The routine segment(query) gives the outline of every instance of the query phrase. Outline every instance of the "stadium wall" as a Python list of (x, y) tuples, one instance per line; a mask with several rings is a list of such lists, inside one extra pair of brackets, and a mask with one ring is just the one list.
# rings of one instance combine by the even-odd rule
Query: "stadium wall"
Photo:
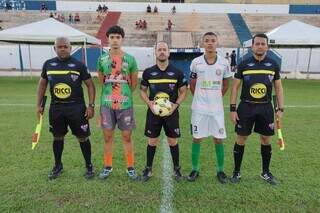
[[(313, 79), (320, 79), (320, 48), (278, 48), (280, 49), (273, 49), (278, 52), (282, 57), (282, 63), (281, 68), (283, 73), (282, 77), (302, 79), (308, 78)], [(13, 71), (19, 71), (20, 67), (19, 50), (18, 45), (2, 45), (0, 48), (0, 56), (2, 60), (0, 60), (0, 70)], [(52, 46), (42, 46), (32, 45), (30, 49), (32, 57), (31, 58), (32, 70), (41, 70), (44, 62), (48, 59), (56, 56)], [(155, 64), (153, 48), (131, 47), (124, 47), (124, 50), (136, 57), (139, 70), (143, 70), (146, 68)], [(21, 49), (23, 62), (24, 72), (28, 72), (29, 68), (29, 60), (28, 45), (21, 45)], [(224, 57), (226, 52), (230, 52), (235, 48), (219, 48), (217, 53)], [(308, 69), (309, 55), (310, 59), (309, 74)], [(241, 48), (241, 55), (246, 51)], [(81, 47), (74, 47), (74, 51)], [(95, 69), (91, 69), (93, 72)], [(0, 72), (1, 76), (3, 72)]]
[[(203, 13), (253, 13), (276, 14), (289, 14), (289, 5), (265, 4), (189, 4), (175, 4), (177, 12), (183, 12), (188, 13), (192, 12)], [(135, 3), (113, 2), (107, 2), (106, 4), (111, 11), (132, 12), (145, 12), (148, 4), (150, 4), (152, 8), (157, 5), (159, 12), (171, 12), (173, 5), (172, 3)], [(74, 1), (57, 1), (57, 10), (62, 11), (96, 11), (99, 4), (104, 4), (104, 2), (96, 2)]]

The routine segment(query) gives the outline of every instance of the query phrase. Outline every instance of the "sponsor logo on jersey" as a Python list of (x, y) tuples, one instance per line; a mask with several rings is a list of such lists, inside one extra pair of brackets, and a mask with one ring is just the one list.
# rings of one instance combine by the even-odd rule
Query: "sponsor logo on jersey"
[(59, 64), (55, 62), (53, 62), (49, 64), (52, 66), (57, 66)]
[(116, 96), (108, 95), (107, 97), (106, 95), (106, 100), (111, 101), (114, 103), (121, 103), (126, 102), (128, 101), (128, 97), (126, 96)]
[(266, 95), (267, 91), (267, 89), (265, 85), (261, 83), (257, 83), (253, 85), (252, 85), (250, 89), (250, 95), (254, 98), (258, 99), (262, 98)]
[(255, 63), (251, 63), (247, 64), (247, 66), (251, 67), (255, 65)]
[(69, 66), (67, 67), (71, 67), (71, 68), (76, 66), (76, 65), (72, 63), (67, 65)]
[(154, 72), (150, 73), (152, 76), (154, 76), (158, 75), (158, 72)]
[(168, 72), (166, 73), (170, 76), (174, 76), (176, 74), (173, 72)]
[(216, 90), (220, 89), (220, 81), (213, 81), (209, 80), (205, 80), (201, 82), (201, 89), (212, 90)]
[(69, 97), (70, 97), (72, 91), (70, 86), (64, 83), (59, 83), (55, 85), (53, 89), (53, 92), (55, 96), (61, 99), (65, 99)]
[(272, 64), (273, 63), (264, 63), (265, 66), (270, 67)]

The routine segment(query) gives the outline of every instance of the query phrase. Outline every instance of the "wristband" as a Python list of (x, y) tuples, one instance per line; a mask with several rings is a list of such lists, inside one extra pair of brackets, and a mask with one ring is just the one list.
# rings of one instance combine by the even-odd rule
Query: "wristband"
[(230, 104), (230, 112), (235, 112), (236, 110), (236, 104)]

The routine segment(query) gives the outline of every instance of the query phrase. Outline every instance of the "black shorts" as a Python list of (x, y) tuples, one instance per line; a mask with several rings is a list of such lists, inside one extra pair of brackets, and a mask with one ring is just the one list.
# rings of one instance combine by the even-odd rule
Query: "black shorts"
[(78, 137), (88, 137), (90, 134), (90, 129), (88, 120), (86, 120), (85, 115), (86, 108), (85, 104), (51, 104), (49, 111), (49, 116), (50, 132), (52, 132), (53, 136), (58, 137), (66, 135), (68, 131), (68, 125), (73, 133), (72, 134)]
[(256, 104), (248, 103), (242, 101), (238, 106), (237, 111), (239, 119), (239, 120), (235, 126), (235, 130), (237, 134), (242, 136), (246, 136), (250, 135), (252, 130), (254, 124), (254, 132), (258, 133), (259, 134), (267, 136), (271, 136), (274, 135), (274, 113), (273, 108), (271, 103), (260, 104)]
[(156, 138), (160, 135), (162, 127), (164, 128), (165, 133), (167, 137), (174, 138), (178, 138), (182, 135), (180, 135), (179, 120), (179, 114), (178, 110), (175, 110), (172, 115), (165, 117), (161, 117), (153, 114), (149, 108), (147, 112), (145, 131), (145, 136), (149, 137), (150, 138)]

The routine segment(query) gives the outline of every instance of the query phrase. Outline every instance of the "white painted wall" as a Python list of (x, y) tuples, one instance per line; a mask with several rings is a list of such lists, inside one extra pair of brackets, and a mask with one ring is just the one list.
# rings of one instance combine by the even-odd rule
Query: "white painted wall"
[[(289, 78), (307, 78), (306, 74), (300, 73), (308, 71), (308, 61), (310, 52), (309, 48), (290, 49), (286, 48), (282, 48), (280, 49), (275, 49), (282, 57), (282, 71), (290, 72), (282, 75)], [(0, 70), (20, 70), (20, 65), (18, 45), (2, 45), (0, 48)], [(135, 47), (123, 47), (124, 50), (135, 57), (137, 61), (139, 70), (142, 70), (155, 64), (154, 52), (153, 48)], [(31, 56), (32, 68), (35, 70), (41, 70), (44, 61), (56, 56), (52, 46), (41, 46), (31, 45)], [(310, 74), (308, 78), (320, 79), (320, 48), (314, 48), (311, 53), (310, 72), (319, 72), (319, 74)], [(29, 68), (29, 60), (28, 45), (21, 45), (24, 67), (27, 71)], [(217, 53), (224, 57), (226, 52), (231, 53), (232, 50), (237, 48), (218, 48)]]
[[(156, 4), (159, 12), (171, 12), (171, 8), (175, 5), (178, 13), (181, 12), (189, 13), (187, 12), (210, 13), (253, 13), (276, 14), (289, 14), (289, 5), (285, 5), (283, 4), (279, 5), (261, 4), (193, 4), (187, 3), (183, 4), (161, 3), (150, 3), (152, 10)], [(87, 1), (89, 2), (81, 1), (57, 1), (57, 11), (96, 11), (99, 4), (106, 4), (110, 11), (133, 12), (145, 12), (146, 8), (149, 3), (135, 3), (113, 2), (95, 2)]]

